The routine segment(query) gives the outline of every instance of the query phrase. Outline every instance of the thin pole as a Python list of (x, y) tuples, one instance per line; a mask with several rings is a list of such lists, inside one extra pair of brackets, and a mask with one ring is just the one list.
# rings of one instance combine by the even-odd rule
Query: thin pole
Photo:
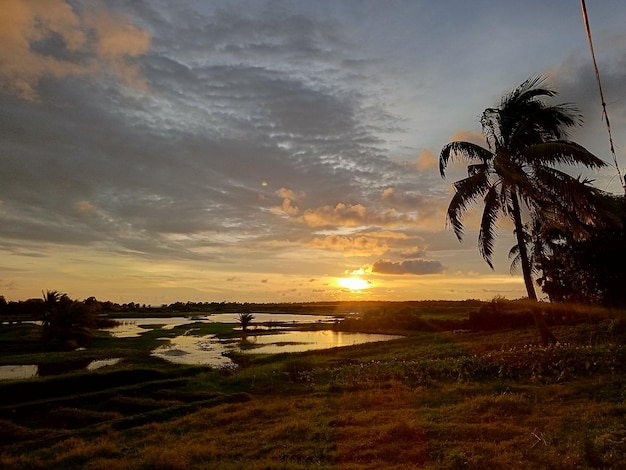
[(585, 25), (588, 41), (589, 43), (597, 81), (603, 110), (603, 116), (606, 123), (609, 138), (610, 148), (614, 162), (620, 181), (626, 194), (626, 181), (622, 176), (619, 167), (614, 146), (609, 118), (606, 108), (606, 104), (602, 87), (600, 75), (594, 51), (593, 43), (588, 18), (585, 0), (581, 0), (582, 15)]

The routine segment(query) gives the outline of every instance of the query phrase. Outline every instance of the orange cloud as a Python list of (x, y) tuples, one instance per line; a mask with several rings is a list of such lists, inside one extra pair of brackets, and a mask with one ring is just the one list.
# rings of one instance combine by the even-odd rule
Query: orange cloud
[(288, 215), (295, 216), (299, 213), (299, 209), (294, 203), (298, 197), (294, 191), (283, 187), (276, 191), (276, 194), (280, 196), (283, 200), (281, 207), (274, 207), (273, 211), (277, 213), (284, 213)]
[(367, 212), (364, 206), (360, 204), (352, 205), (347, 205), (343, 203), (339, 203), (334, 207), (328, 205), (317, 209), (308, 209), (299, 220), (312, 227), (333, 226), (356, 226), (364, 224)]
[(414, 165), (420, 172), (429, 170), (438, 166), (438, 159), (434, 155), (432, 151), (428, 149), (423, 149), (420, 153), (416, 160), (415, 159)]
[(450, 141), (464, 141), (473, 143), (481, 146), (486, 147), (487, 145), (484, 135), (479, 131), (468, 131), (459, 129), (454, 133), (450, 139)]
[(84, 213), (93, 211), (96, 209), (95, 206), (88, 201), (84, 200), (77, 203), (77, 207), (79, 211)]
[(104, 58), (107, 65), (121, 78), (129, 85), (145, 89), (145, 81), (140, 78), (140, 68), (138, 64), (129, 62), (129, 58), (140, 56), (149, 49), (151, 38), (147, 31), (139, 29), (127, 20), (104, 10), (100, 10), (94, 13), (89, 13), (86, 18), (86, 24), (94, 30), (98, 37), (95, 48), (98, 57)]
[[(301, 192), (297, 194), (292, 190), (284, 187), (275, 192), (283, 199), (282, 205), (273, 207), (271, 211), (277, 215), (290, 216), (299, 222), (313, 228), (328, 227), (348, 227), (371, 226), (390, 227), (422, 225), (423, 220), (415, 218), (415, 212), (419, 206), (424, 204), (425, 197), (418, 194), (407, 193), (400, 197), (396, 195), (393, 188), (388, 188), (383, 191), (382, 199), (388, 203), (398, 204), (403, 209), (408, 209), (411, 213), (401, 212), (394, 207), (384, 210), (368, 208), (362, 204), (352, 204), (338, 203), (334, 206), (328, 205), (316, 208), (311, 208), (301, 211), (296, 202), (304, 196)], [(432, 212), (432, 200), (429, 205)]]
[[(0, 85), (4, 90), (28, 100), (36, 100), (38, 96), (36, 91), (39, 80), (44, 76), (61, 77), (91, 74), (102, 70), (102, 63), (130, 85), (140, 86), (138, 65), (128, 62), (129, 58), (137, 57), (146, 51), (150, 44), (150, 35), (123, 18), (104, 11), (94, 13), (90, 11), (82, 16), (65, 0), (3, 0), (0, 10)], [(63, 44), (58, 54), (42, 52), (36, 47), (53, 38), (59, 38)]]
[(390, 209), (380, 213), (369, 210), (361, 204), (349, 205), (343, 203), (339, 203), (335, 206), (325, 206), (315, 209), (307, 209), (302, 216), (298, 218), (299, 221), (311, 227), (354, 227), (366, 225), (388, 226), (413, 225), (417, 222), (415, 219), (408, 215), (400, 213), (394, 209)]

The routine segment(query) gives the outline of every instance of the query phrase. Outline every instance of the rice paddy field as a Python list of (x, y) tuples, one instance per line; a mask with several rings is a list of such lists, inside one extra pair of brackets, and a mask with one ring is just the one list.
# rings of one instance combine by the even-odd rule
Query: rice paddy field
[[(116, 338), (101, 332), (88, 349), (68, 352), (43, 352), (36, 348), (37, 326), (28, 323), (0, 326), (0, 365), (117, 358), (122, 360), (105, 367), (21, 380), (0, 381), (0, 468), (5, 469), (383, 469), (620, 469), (626, 461), (626, 323), (617, 315), (553, 326), (559, 344), (542, 347), (532, 326), (486, 331), (457, 330), (439, 331), (393, 330), (403, 336), (387, 341), (296, 353), (263, 354), (237, 353), (231, 358), (238, 367), (219, 368), (174, 364), (152, 355), (150, 351), (190, 325), (165, 330), (156, 326), (135, 338)], [(211, 331), (223, 337), (241, 335), (232, 324), (194, 325), (194, 335)]]

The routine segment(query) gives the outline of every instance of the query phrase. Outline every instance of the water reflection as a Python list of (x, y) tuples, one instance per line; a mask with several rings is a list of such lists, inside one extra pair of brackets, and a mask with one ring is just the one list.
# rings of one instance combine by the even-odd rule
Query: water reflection
[[(109, 331), (113, 336), (121, 338), (128, 337), (135, 337), (145, 332), (148, 328), (159, 327), (166, 329), (171, 329), (177, 326), (191, 324), (196, 322), (209, 323), (239, 323), (238, 313), (226, 313), (222, 314), (182, 317), (158, 317), (115, 319), (120, 325), (113, 327), (104, 329), (104, 331)], [(296, 325), (310, 323), (331, 323), (335, 321), (335, 317), (331, 316), (271, 313), (253, 313), (254, 318), (251, 329), (266, 329), (283, 325)]]
[(372, 342), (385, 341), (401, 337), (397, 335), (371, 334), (344, 332), (340, 332), (329, 330), (322, 330), (320, 331), (289, 331), (274, 335), (261, 335), (248, 337), (248, 341), (256, 346), (254, 352), (269, 354), (285, 352), (302, 352), (312, 350), (349, 346)]
[(91, 371), (99, 369), (107, 366), (114, 365), (120, 362), (122, 358), (110, 358), (108, 359), (104, 359), (91, 361), (87, 366), (86, 369)]
[(38, 365), (5, 365), (0, 367), (0, 380), (22, 379), (36, 377), (37, 375)]
[(199, 336), (182, 335), (172, 339), (168, 345), (159, 347), (152, 354), (174, 363), (191, 365), (202, 364), (217, 367), (234, 367), (233, 363), (225, 354), (229, 352), (271, 354), (300, 352), (361, 344), (380, 341), (386, 341), (399, 338), (398, 335), (371, 334), (344, 332), (338, 332), (330, 330), (319, 331), (286, 331), (263, 335), (248, 335), (237, 340), (220, 340), (213, 335)]
[(209, 365), (213, 367), (223, 368), (234, 367), (234, 363), (227, 357), (223, 355), (227, 350), (222, 342), (213, 335), (193, 336), (183, 335), (172, 339), (168, 345), (161, 346), (153, 351), (152, 355), (162, 358), (174, 363), (192, 365)]
[[(170, 340), (168, 344), (155, 349), (151, 354), (174, 363), (192, 365), (207, 365), (219, 368), (236, 366), (225, 354), (232, 352), (252, 354), (256, 353), (269, 354), (298, 352), (347, 346), (394, 339), (401, 336), (392, 335), (339, 332), (330, 330), (308, 331), (288, 331), (277, 329), (308, 323), (332, 323), (336, 318), (332, 316), (264, 313), (254, 313), (254, 322), (247, 335), (235, 340), (221, 340), (213, 335), (194, 336), (187, 332)], [(116, 319), (120, 325), (104, 330), (119, 338), (135, 337), (153, 328), (169, 329), (198, 322), (238, 323), (238, 313), (229, 313), (206, 316)], [(72, 361), (71, 363), (16, 366), (18, 365), (0, 366), (0, 380), (32, 378), (32, 377), (64, 373), (73, 370), (85, 369), (92, 370), (119, 362), (119, 357), (96, 361)], [(254, 334), (273, 329), (277, 330), (271, 334)]]
[(59, 375), (70, 372), (85, 369), (91, 371), (107, 366), (116, 364), (120, 362), (122, 358), (110, 358), (99, 360), (88, 360), (66, 361), (58, 363), (50, 363), (35, 365), (8, 365), (0, 366), (0, 380), (24, 379), (54, 375)]

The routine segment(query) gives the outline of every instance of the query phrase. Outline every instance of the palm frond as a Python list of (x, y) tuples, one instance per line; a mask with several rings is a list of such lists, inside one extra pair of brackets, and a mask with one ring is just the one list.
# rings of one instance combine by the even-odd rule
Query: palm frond
[(510, 273), (513, 274), (518, 273), (521, 266), (521, 258), (520, 254), (519, 245), (516, 244), (510, 249), (508, 257), (511, 261), (510, 269)]
[(561, 140), (536, 144), (522, 150), (520, 154), (528, 164), (535, 165), (554, 165), (559, 164), (578, 165), (582, 165), (588, 168), (597, 169), (607, 166), (606, 162), (597, 157), (582, 146), (574, 142)]
[(558, 220), (579, 238), (586, 237), (590, 226), (596, 225), (605, 226), (613, 224), (612, 218), (603, 216), (604, 212), (600, 191), (588, 185), (586, 181), (575, 178), (557, 169), (545, 167), (535, 169), (536, 180), (544, 195), (543, 199), (544, 211), (546, 214), (546, 208), (554, 214), (553, 218)]
[[(523, 167), (513, 160), (503, 151), (494, 159), (494, 172), (498, 175), (499, 181), (503, 189), (501, 194), (506, 197), (512, 190), (517, 192), (528, 207), (532, 207), (532, 201), (540, 197), (531, 175), (527, 173)], [(503, 209), (508, 206), (503, 202)]]
[(463, 226), (462, 219), (471, 205), (479, 201), (489, 188), (488, 174), (480, 172), (454, 183), (455, 193), (452, 198), (447, 211), (447, 221), (452, 227), (460, 242), (463, 236)]
[(479, 145), (463, 141), (455, 141), (449, 143), (443, 147), (440, 155), (439, 164), (440, 173), (442, 177), (445, 177), (445, 171), (449, 162), (456, 157), (461, 157), (469, 162), (474, 162), (487, 163), (493, 158), (493, 154), (490, 151)]
[(545, 198), (561, 209), (575, 211), (580, 209), (593, 207), (596, 196), (596, 189), (588, 185), (585, 180), (575, 178), (564, 172), (555, 168), (542, 166), (534, 168), (534, 178), (537, 185), (543, 193)]
[(568, 104), (549, 106), (541, 102), (532, 102), (520, 106), (512, 117), (512, 121), (508, 142), (508, 146), (513, 149), (521, 149), (542, 142), (567, 138), (567, 128), (582, 124), (582, 117), (575, 106)]
[(478, 239), (479, 251), (489, 266), (493, 269), (492, 258), (495, 246), (496, 230), (496, 223), (502, 211), (499, 195), (495, 186), (491, 186), (484, 197), (484, 209)]
[(549, 88), (542, 88), (539, 86), (546, 82), (546, 77), (540, 75), (528, 78), (528, 79), (514, 89), (502, 97), (500, 108), (505, 109), (510, 106), (514, 106), (519, 103), (532, 101), (539, 97), (545, 96), (550, 97), (556, 96), (557, 92)]
[(557, 92), (549, 88), (541, 86), (546, 79), (541, 76), (530, 78), (502, 98), (500, 106), (497, 110), (498, 116), (498, 126), (496, 132), (499, 133), (501, 145), (505, 146), (511, 150), (520, 150), (528, 146), (549, 140), (556, 140), (566, 138), (567, 134), (566, 129), (582, 123), (582, 117), (579, 111), (574, 105), (567, 103), (552, 105), (547, 104), (542, 99), (556, 96)]

